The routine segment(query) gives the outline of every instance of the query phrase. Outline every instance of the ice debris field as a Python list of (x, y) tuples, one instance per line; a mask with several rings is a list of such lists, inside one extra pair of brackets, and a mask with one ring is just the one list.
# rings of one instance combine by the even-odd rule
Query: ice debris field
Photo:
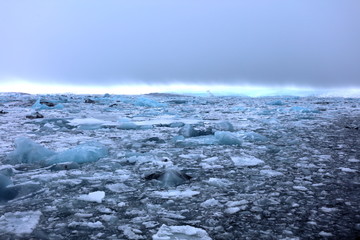
[(140, 96), (96, 95), (32, 95), (17, 93), (1, 93), (0, 101), (0, 239), (150, 239), (157, 240), (184, 239), (213, 240), (246, 239), (356, 239), (360, 236), (360, 100), (356, 98), (277, 97), (250, 98), (246, 97), (202, 97), (167, 94), (152, 94)]

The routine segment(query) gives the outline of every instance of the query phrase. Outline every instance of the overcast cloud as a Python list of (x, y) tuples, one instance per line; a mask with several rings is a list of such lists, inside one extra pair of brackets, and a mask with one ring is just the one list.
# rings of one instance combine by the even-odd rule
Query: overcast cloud
[(232, 84), (293, 85), (323, 87), (333, 87), (360, 86), (360, 0), (284, 0), (218, 1), (204, 0), (125, 1), (117, 0), (95, 1), (91, 0), (27, 1), (0, 1), (0, 82), (12, 78), (18, 78), (47, 83), (51, 82), (69, 84), (106, 85), (126, 84), (141, 82), (152, 84), (183, 83), (223, 83)]

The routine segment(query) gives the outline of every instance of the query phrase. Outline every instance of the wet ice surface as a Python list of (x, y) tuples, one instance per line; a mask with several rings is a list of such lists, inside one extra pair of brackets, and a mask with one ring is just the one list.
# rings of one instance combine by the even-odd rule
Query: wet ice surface
[[(354, 239), (360, 235), (360, 166), (360, 100), (336, 98), (289, 98), (193, 97), (169, 95), (127, 96), (79, 96), (75, 95), (37, 96), (17, 94), (1, 94), (0, 99), (0, 129), (1, 133), (0, 170), (4, 184), (0, 184), (0, 239), (164, 239), (176, 236), (187, 239)], [(25, 136), (52, 153), (62, 153), (60, 162), (52, 166), (36, 164), (36, 157), (24, 154), (32, 161), (12, 162), (8, 155), (15, 150), (15, 140)], [(89, 161), (76, 162), (83, 149), (77, 147), (90, 142), (100, 143), (109, 152)], [(44, 118), (27, 119), (36, 109)], [(151, 173), (158, 173), (158, 177), (148, 178)], [(190, 177), (183, 179), (177, 171)], [(169, 175), (168, 169), (176, 175)]]

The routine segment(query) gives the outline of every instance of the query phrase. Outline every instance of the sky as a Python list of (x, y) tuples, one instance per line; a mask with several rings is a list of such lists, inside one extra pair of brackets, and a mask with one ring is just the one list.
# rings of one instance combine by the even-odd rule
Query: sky
[(24, 88), (29, 91), (43, 87), (45, 91), (51, 87), (60, 91), (67, 89), (89, 89), (93, 87), (100, 89), (118, 89), (122, 86), (132, 86), (136, 88), (143, 86), (156, 90), (158, 86), (172, 86), (176, 89), (180, 86), (208, 86), (248, 87), (257, 86), (273, 88), (286, 87), (296, 87), (306, 89), (330, 89), (360, 88), (360, 0), (245, 0), (241, 1), (189, 0), (134, 0), (130, 1), (120, 0), (97, 1), (93, 0), (36, 0), (30, 1), (20, 0), (0, 1), (0, 91)]

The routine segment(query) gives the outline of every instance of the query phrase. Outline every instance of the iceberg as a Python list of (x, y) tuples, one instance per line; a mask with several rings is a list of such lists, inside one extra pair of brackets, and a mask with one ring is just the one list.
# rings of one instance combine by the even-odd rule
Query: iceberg
[(224, 145), (241, 145), (242, 142), (241, 141), (239, 138), (230, 132), (224, 131), (219, 131), (215, 132), (215, 137), (219, 142), (219, 144)]
[(28, 138), (23, 137), (15, 140), (15, 145), (16, 147), (14, 151), (8, 154), (7, 159), (10, 163), (15, 164), (23, 163), (30, 164), (49, 165), (62, 163), (69, 162), (81, 163), (92, 162), (96, 161), (101, 158), (107, 156), (108, 151), (106, 147), (99, 143), (93, 142), (85, 143), (70, 149), (57, 153), (44, 147)]
[(220, 131), (230, 131), (230, 132), (234, 131), (234, 127), (233, 126), (230, 122), (226, 121), (221, 121), (223, 122), (220, 122), (216, 124), (215, 125), (215, 129), (216, 129)]
[(89, 142), (91, 143), (82, 144), (71, 149), (66, 150), (55, 155), (46, 160), (46, 164), (48, 165), (67, 162), (85, 163), (90, 162), (94, 162), (102, 158), (107, 156), (107, 148), (101, 144), (94, 142)]
[(46, 101), (42, 101), (40, 97), (32, 106), (33, 109), (38, 110), (42, 110), (55, 109), (59, 109), (59, 110), (64, 108), (65, 107), (61, 104), (55, 104), (51, 102)]
[(180, 171), (173, 169), (165, 169), (167, 170), (161, 172), (157, 172), (150, 174), (146, 176), (145, 177), (146, 180), (150, 180), (155, 179), (159, 180), (162, 186), (165, 187), (175, 187), (184, 183), (192, 178), (192, 177)]
[(8, 154), (7, 159), (13, 164), (18, 164), (22, 163), (31, 164), (44, 164), (46, 160), (50, 157), (55, 155), (56, 153), (44, 147), (28, 138), (22, 137), (15, 140), (15, 150), (12, 152)]

